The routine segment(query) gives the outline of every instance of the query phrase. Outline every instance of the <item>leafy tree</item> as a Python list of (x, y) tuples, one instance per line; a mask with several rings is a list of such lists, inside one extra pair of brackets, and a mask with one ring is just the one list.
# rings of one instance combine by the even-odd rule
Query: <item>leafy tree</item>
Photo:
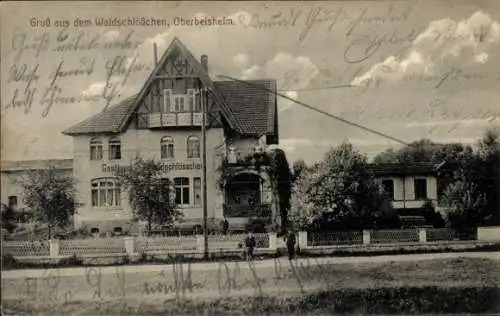
[(295, 183), (293, 191), (291, 218), (296, 229), (313, 228), (324, 230), (338, 229), (343, 230), (370, 228), (376, 225), (385, 226), (383, 222), (389, 218), (394, 219), (393, 211), (391, 206), (367, 165), (367, 158), (354, 149), (350, 143), (344, 143), (339, 146), (330, 150), (325, 156), (324, 160), (308, 169)]
[(461, 181), (459, 180), (449, 185), (445, 191), (442, 198), (443, 202), (448, 208), (448, 222), (451, 227), (459, 229), (463, 229), (473, 227), (480, 223), (486, 204), (485, 194), (481, 192), (475, 183), (468, 181)]
[(76, 191), (74, 178), (63, 174), (53, 166), (46, 169), (32, 171), (28, 173), (27, 178), (23, 179), (21, 183), (23, 190), (23, 201), (26, 206), (33, 214), (35, 220), (47, 224), (48, 230), (48, 237), (52, 239), (52, 233), (55, 228), (66, 228), (71, 222), (76, 211), (78, 200)]
[(117, 175), (121, 180), (121, 184), (128, 193), (129, 201), (135, 220), (141, 220), (146, 222), (148, 235), (152, 229), (153, 224), (160, 225), (167, 225), (172, 224), (177, 220), (181, 219), (183, 214), (177, 209), (174, 196), (175, 192), (172, 188), (172, 182), (166, 177), (161, 163), (153, 160), (144, 160), (140, 158), (136, 158), (133, 162), (128, 170)]

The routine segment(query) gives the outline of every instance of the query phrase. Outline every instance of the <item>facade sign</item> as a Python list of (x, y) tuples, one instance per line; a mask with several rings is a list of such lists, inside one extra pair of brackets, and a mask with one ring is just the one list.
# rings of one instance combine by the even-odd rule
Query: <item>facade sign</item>
[[(202, 170), (202, 164), (195, 162), (167, 162), (161, 164), (164, 172), (167, 172), (175, 170)], [(101, 169), (103, 173), (115, 173), (122, 174), (131, 168), (131, 165), (107, 164), (103, 164)]]

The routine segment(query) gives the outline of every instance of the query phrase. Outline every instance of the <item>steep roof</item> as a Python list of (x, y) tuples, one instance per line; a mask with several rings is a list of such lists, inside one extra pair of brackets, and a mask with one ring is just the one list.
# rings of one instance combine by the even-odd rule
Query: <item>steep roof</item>
[(100, 112), (81, 122), (67, 129), (62, 133), (69, 135), (85, 134), (90, 133), (102, 133), (104, 132), (115, 133), (120, 131), (120, 127), (128, 115), (137, 95), (134, 95), (112, 106), (107, 107)]
[(158, 64), (144, 84), (139, 93), (71, 127), (62, 133), (71, 135), (108, 132), (117, 133), (125, 131), (131, 122), (134, 114), (138, 109), (149, 87), (174, 48), (178, 49), (187, 59), (204, 85), (208, 88), (217, 102), (217, 106), (208, 111), (216, 112), (220, 111), (230, 126), (236, 131), (242, 134), (263, 135), (276, 133), (275, 118), (277, 114), (277, 106), (275, 94), (257, 88), (261, 87), (276, 91), (276, 84), (275, 80), (251, 80), (252, 85), (246, 85), (238, 82), (226, 81), (212, 81), (197, 59), (191, 53), (178, 39), (174, 39), (161, 58)]
[(247, 84), (235, 81), (215, 81), (214, 83), (217, 90), (220, 91), (224, 99), (233, 112), (235, 116), (242, 125), (243, 133), (256, 134), (262, 135), (275, 133), (274, 118), (276, 114), (276, 96), (272, 93), (270, 93), (265, 89), (276, 90), (276, 81), (272, 80), (247, 80)]

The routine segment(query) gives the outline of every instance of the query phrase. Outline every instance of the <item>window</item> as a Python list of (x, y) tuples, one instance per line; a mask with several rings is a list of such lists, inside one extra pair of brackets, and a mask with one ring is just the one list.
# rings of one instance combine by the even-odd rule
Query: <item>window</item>
[(194, 200), (194, 206), (197, 207), (197, 206), (201, 206), (201, 178), (193, 178), (193, 182)]
[(110, 178), (106, 179), (96, 179), (91, 181), (91, 191), (92, 207), (117, 207), (121, 205), (121, 190), (119, 182), (116, 179)]
[(385, 179), (387, 180), (382, 180), (382, 186), (385, 193), (389, 200), (394, 200), (394, 181), (390, 179)]
[(102, 141), (98, 139), (94, 138), (90, 140), (90, 160), (102, 160), (103, 156), (103, 150)]
[(176, 113), (183, 112), (188, 112), (194, 110), (200, 113), (201, 109), (200, 106), (196, 104), (195, 99), (195, 89), (187, 89), (187, 94), (172, 94), (172, 90), (165, 88), (163, 97), (164, 101), (163, 102), (164, 112), (178, 112)]
[(109, 141), (109, 160), (120, 160), (121, 158), (121, 141), (117, 138), (111, 138)]
[(200, 141), (198, 137), (196, 136), (189, 136), (187, 142), (187, 157), (190, 158), (199, 158), (200, 156)]
[(11, 208), (16, 208), (18, 203), (18, 199), (17, 196), (9, 196), (8, 199), (8, 207)]
[(427, 183), (426, 179), (416, 179), (414, 180), (415, 194), (415, 199), (418, 200), (423, 200), (427, 199)]
[(174, 96), (175, 112), (184, 112), (185, 110), (184, 106), (185, 98), (184, 96)]
[(174, 141), (172, 137), (166, 136), (161, 139), (161, 158), (163, 159), (174, 158)]
[(175, 203), (178, 205), (189, 205), (190, 203), (189, 188), (189, 178), (185, 178), (184, 177), (180, 178), (174, 178), (175, 196)]

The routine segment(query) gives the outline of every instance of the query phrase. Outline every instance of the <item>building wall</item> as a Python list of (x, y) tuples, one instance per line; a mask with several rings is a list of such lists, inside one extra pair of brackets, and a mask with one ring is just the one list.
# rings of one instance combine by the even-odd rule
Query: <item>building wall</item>
[[(29, 170), (17, 170), (9, 171), (4, 170), (0, 173), (1, 195), (1, 202), (6, 205), (8, 205), (10, 196), (17, 196), (17, 209), (22, 209), (26, 207), (23, 202), (23, 191), (21, 182), (28, 177)], [(70, 176), (74, 172), (70, 169), (61, 169), (59, 172), (64, 175)]]
[(249, 154), (253, 153), (257, 145), (259, 145), (259, 140), (256, 138), (252, 138), (248, 137), (250, 138), (242, 138), (230, 140), (230, 146), (234, 147), (234, 150), (237, 156), (238, 157), (242, 159), (249, 155)]
[[(174, 140), (174, 159), (162, 159), (165, 163), (194, 163), (201, 166), (201, 158), (187, 158), (187, 136), (195, 135), (201, 138), (201, 130), (178, 130), (162, 131), (139, 129), (131, 127), (128, 131), (121, 135), (122, 159), (109, 161), (108, 156), (108, 142), (109, 136), (102, 135), (103, 147), (103, 161), (91, 161), (89, 144), (92, 137), (87, 135), (74, 136), (74, 175), (77, 180), (77, 188), (83, 204), (79, 209), (75, 221), (78, 226), (84, 224), (89, 228), (96, 227), (102, 232), (119, 226), (125, 229), (132, 226), (130, 209), (126, 192), (122, 192), (121, 206), (112, 208), (100, 208), (92, 207), (91, 200), (91, 180), (101, 177), (110, 177), (114, 175), (102, 169), (103, 164), (113, 165), (117, 164), (127, 166), (137, 156), (147, 159), (161, 159), (160, 142), (162, 137), (171, 136)], [(217, 185), (217, 169), (220, 162), (216, 155), (216, 150), (224, 141), (223, 130), (219, 128), (208, 129), (206, 134), (207, 144), (207, 203), (208, 217), (216, 219), (222, 218), (222, 198)], [(182, 177), (188, 177), (192, 205), (194, 199), (193, 192), (193, 177), (202, 177), (202, 168), (185, 170), (172, 170), (167, 173), (167, 178)], [(186, 222), (201, 223), (203, 217), (202, 208), (191, 205), (182, 208)]]
[(431, 200), (436, 206), (437, 202), (437, 181), (435, 176), (389, 176), (377, 177), (380, 182), (387, 179), (393, 180), (394, 186), (394, 199), (392, 202), (393, 208), (419, 208), (423, 206), (426, 200), (416, 200), (415, 193), (415, 179), (425, 179), (427, 186), (427, 200)]

